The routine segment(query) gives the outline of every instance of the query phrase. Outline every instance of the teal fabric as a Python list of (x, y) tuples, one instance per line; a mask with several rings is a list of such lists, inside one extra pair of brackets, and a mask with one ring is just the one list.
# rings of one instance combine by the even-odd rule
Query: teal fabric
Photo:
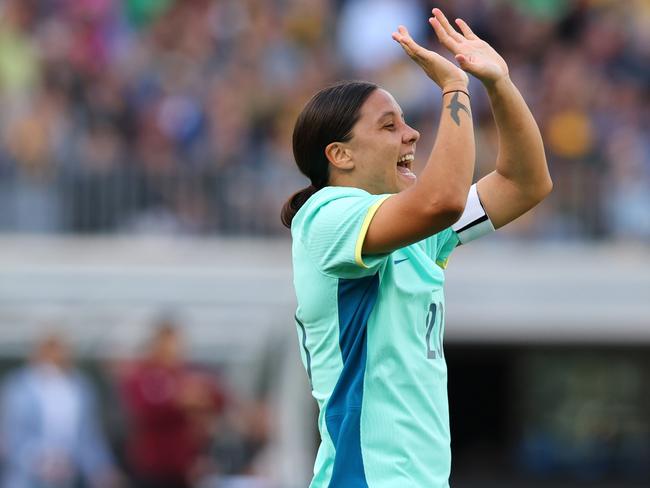
[[(311, 197), (296, 215), (292, 224), (294, 283), (298, 303), (296, 329), (304, 367), (311, 372), (312, 394), (318, 403), (321, 443), (315, 462), (312, 488), (366, 485), (370, 488), (443, 488), (448, 486), (451, 459), (447, 393), (447, 373), (443, 350), (444, 319), (443, 270), (439, 263), (443, 264), (459, 242), (455, 232), (447, 229), (429, 238), (386, 255), (362, 257), (367, 269), (355, 263), (354, 251), (363, 222), (370, 207), (385, 196), (370, 194), (360, 189), (340, 187), (326, 187)], [(361, 457), (342, 462), (340, 456), (348, 456), (339, 440), (343, 428), (353, 455)]]

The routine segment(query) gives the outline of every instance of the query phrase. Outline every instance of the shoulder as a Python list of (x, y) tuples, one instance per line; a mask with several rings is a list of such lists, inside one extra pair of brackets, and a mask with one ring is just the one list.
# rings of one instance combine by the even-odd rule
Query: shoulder
[(24, 384), (32, 381), (35, 377), (35, 370), (31, 366), (25, 365), (18, 368), (8, 373), (5, 378), (5, 383), (13, 384), (16, 383), (20, 383)]
[[(360, 276), (359, 269), (363, 270), (362, 274), (367, 274), (370, 267), (363, 262), (361, 252), (363, 240), (374, 211), (388, 195), (375, 195), (358, 188), (346, 187), (326, 187), (316, 193), (306, 202), (293, 219), (292, 226), (292, 236), (294, 240), (294, 261), (304, 255), (322, 272), (330, 276), (341, 277)], [(377, 259), (377, 266), (381, 264), (382, 259)]]
[(352, 187), (343, 187), (329, 186), (320, 190), (310, 197), (300, 210), (297, 213), (293, 222), (304, 220), (308, 218), (321, 208), (334, 202), (345, 203), (345, 199), (349, 202), (358, 199), (372, 197), (372, 195), (364, 190)]
[(22, 368), (9, 372), (3, 380), (0, 396), (4, 398), (5, 401), (14, 401), (23, 398), (31, 397), (31, 393), (34, 391), (32, 386), (33, 380), (33, 375), (29, 369), (25, 367), (20, 367)]
[(335, 223), (339, 223), (348, 218), (354, 217), (359, 210), (367, 209), (379, 196), (371, 194), (362, 189), (351, 187), (342, 187), (328, 186), (313, 194), (297, 213), (293, 220), (291, 229), (294, 237), (302, 236), (308, 229), (322, 226), (329, 227)]

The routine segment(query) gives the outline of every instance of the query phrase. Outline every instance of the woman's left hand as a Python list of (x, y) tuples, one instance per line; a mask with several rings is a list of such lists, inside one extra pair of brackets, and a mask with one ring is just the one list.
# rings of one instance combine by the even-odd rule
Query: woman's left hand
[(456, 23), (461, 30), (462, 34), (454, 29), (440, 9), (436, 8), (432, 11), (434, 16), (428, 20), (434, 29), (441, 44), (447, 48), (454, 56), (463, 70), (473, 75), (486, 85), (492, 85), (500, 80), (509, 76), (508, 66), (502, 57), (487, 43), (474, 34), (466, 22), (461, 19), (456, 19)]

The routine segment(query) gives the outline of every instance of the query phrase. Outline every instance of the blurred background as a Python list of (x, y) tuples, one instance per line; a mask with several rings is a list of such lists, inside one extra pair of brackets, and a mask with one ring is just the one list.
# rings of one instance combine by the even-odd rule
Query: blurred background
[[(426, 21), (433, 5), (464, 19), (508, 60), (511, 73), (541, 126), (555, 188), (545, 203), (495, 235), (456, 252), (448, 269), (446, 356), (449, 368), (454, 463), (451, 483), (458, 488), (499, 487), (650, 486), (650, 0), (147, 0), (0, 0), (0, 449), (2, 486), (57, 488), (84, 486), (294, 488), (307, 486), (317, 443), (316, 412), (301, 363), (295, 329), (289, 234), (280, 224), (279, 209), (289, 195), (308, 183), (293, 163), (290, 144), (294, 119), (310, 95), (333, 80), (358, 78), (376, 82), (394, 94), (410, 123), (422, 133), (415, 161), (424, 162), (434, 140), (440, 107), (439, 92), (389, 38), (398, 24), (405, 24), (418, 41), (436, 47)], [(492, 170), (498, 143), (487, 99), (478, 81), (471, 82), (477, 144), (477, 178)]]

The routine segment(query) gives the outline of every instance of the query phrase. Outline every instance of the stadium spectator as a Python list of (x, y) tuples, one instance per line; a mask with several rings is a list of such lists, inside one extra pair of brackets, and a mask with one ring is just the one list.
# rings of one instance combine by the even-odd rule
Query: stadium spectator
[(214, 378), (190, 366), (185, 360), (181, 335), (175, 324), (166, 320), (158, 325), (149, 343), (144, 357), (127, 369), (121, 381), (121, 391), (128, 418), (127, 461), (137, 487), (147, 488), (172, 487), (176, 488), (193, 486), (196, 481), (211, 473), (214, 467), (207, 454), (218, 414), (222, 411), (226, 396)]
[(2, 487), (9, 488), (42, 487), (55, 488), (71, 488), (79, 485), (93, 487), (115, 487), (120, 485), (120, 477), (114, 466), (112, 456), (107, 447), (99, 422), (95, 393), (91, 383), (73, 365), (69, 348), (59, 335), (54, 334), (45, 337), (38, 343), (31, 360), (27, 365), (9, 374), (3, 384), (1, 416), (3, 456), (4, 463)]
[[(300, 186), (289, 151), (290, 139), (287, 129), (310, 94), (334, 79), (364, 78), (391, 90), (417, 126), (429, 126), (420, 143), (421, 154), (427, 154), (437, 122), (422, 118), (436, 109), (437, 98), (402, 58), (374, 43), (383, 37), (373, 29), (357, 28), (365, 21), (376, 27), (383, 18), (418, 29), (409, 19), (425, 12), (422, 1), (308, 0), (191, 0), (130, 1), (6, 0), (0, 6), (0, 102), (0, 207), (0, 230), (96, 232), (114, 231), (198, 234), (231, 233), (274, 234), (283, 232), (274, 215), (293, 188)], [(650, 95), (650, 3), (646, 0), (559, 0), (543, 2), (528, 0), (440, 0), (439, 6), (475, 25), (477, 33), (510, 59), (512, 79), (526, 92), (545, 139), (556, 191), (532, 217), (524, 217), (504, 233), (511, 236), (559, 239), (616, 237), (650, 241), (650, 227), (643, 215), (650, 178)], [(478, 175), (483, 176), (497, 149), (487, 100), (479, 95), (473, 102), (478, 146)], [(618, 151), (622, 139), (635, 146), (623, 156)], [(389, 42), (390, 28), (381, 42)]]

